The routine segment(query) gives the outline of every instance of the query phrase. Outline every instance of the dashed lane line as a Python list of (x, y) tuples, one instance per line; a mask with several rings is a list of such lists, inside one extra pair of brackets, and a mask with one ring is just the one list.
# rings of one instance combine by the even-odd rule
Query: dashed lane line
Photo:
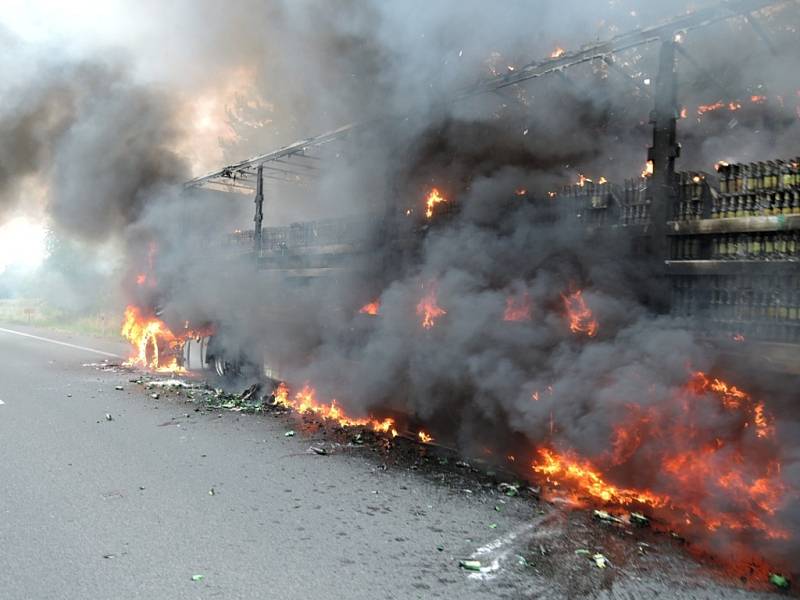
[(74, 349), (93, 353), (114, 358), (124, 358), (121, 356), (116, 354), (95, 349), (43, 337), (4, 328), (0, 328), (0, 332), (29, 338), (57, 345), (68, 347)]

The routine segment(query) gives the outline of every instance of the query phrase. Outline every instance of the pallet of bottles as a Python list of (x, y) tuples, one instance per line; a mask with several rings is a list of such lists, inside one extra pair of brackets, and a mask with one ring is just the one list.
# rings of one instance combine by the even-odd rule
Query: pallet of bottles
[(676, 174), (677, 196), (674, 208), (674, 218), (678, 221), (688, 221), (704, 219), (710, 217), (711, 194), (707, 179), (708, 175), (702, 172), (680, 172)]
[(671, 241), (671, 260), (710, 260), (733, 261), (737, 260), (758, 261), (800, 261), (800, 231), (777, 231), (773, 232), (755, 232), (729, 233), (711, 236), (705, 235), (674, 236)]
[(784, 232), (743, 233), (714, 236), (711, 247), (711, 259), (718, 260), (777, 260), (800, 261), (800, 231)]
[(712, 203), (711, 218), (735, 218), (751, 216), (766, 216), (800, 214), (800, 158), (792, 160), (776, 160), (739, 164), (727, 164), (723, 163), (718, 165), (719, 194)]
[(647, 192), (648, 178), (625, 179), (622, 196), (622, 205), (620, 219), (621, 223), (625, 225), (646, 224), (650, 222), (650, 211), (649, 200), (647, 197)]
[(565, 186), (562, 191), (561, 196), (569, 201), (577, 218), (588, 225), (599, 225), (616, 224), (616, 211), (612, 210), (614, 204), (615, 186), (603, 180), (597, 183), (585, 178), (580, 184)]
[(675, 316), (693, 318), (704, 324), (710, 334), (717, 336), (796, 344), (800, 342), (800, 275), (787, 277), (783, 276), (753, 275), (694, 277), (677, 277), (673, 279), (671, 299), (672, 312)]

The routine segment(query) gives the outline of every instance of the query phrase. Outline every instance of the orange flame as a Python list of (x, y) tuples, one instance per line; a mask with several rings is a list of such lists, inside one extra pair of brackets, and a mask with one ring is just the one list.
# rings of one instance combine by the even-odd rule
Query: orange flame
[(559, 58), (565, 54), (566, 50), (565, 49), (560, 47), (556, 47), (553, 51), (550, 56), (551, 59), (555, 59)]
[(422, 442), (427, 444), (433, 441), (433, 437), (425, 432), (421, 430), (418, 433), (418, 439)]
[(421, 299), (416, 308), (417, 314), (423, 318), (422, 327), (426, 329), (430, 329), (434, 327), (436, 319), (448, 313), (437, 305), (437, 296), (435, 286), (431, 286), (430, 291)]
[[(784, 539), (790, 535), (772, 520), (785, 500), (788, 490), (781, 478), (781, 464), (775, 457), (773, 422), (763, 403), (754, 401), (748, 393), (720, 379), (698, 372), (692, 374), (688, 383), (662, 402), (645, 408), (629, 406), (628, 416), (615, 428), (611, 442), (612, 450), (591, 461), (582, 458), (570, 451), (559, 452), (551, 447), (540, 448), (531, 468), (555, 486), (562, 485), (573, 491), (575, 501), (587, 497), (614, 506), (645, 505), (674, 522), (700, 526), (709, 531), (757, 531), (769, 538)], [(625, 487), (611, 481), (611, 473), (628, 473), (631, 462), (654, 464), (655, 477), (642, 476), (658, 489), (650, 489), (646, 486)], [(715, 410), (731, 413), (726, 426), (719, 430), (703, 427)], [(745, 451), (758, 453), (748, 460)]]
[(598, 322), (594, 320), (592, 311), (588, 308), (582, 295), (582, 291), (580, 290), (568, 296), (562, 296), (567, 312), (570, 324), (570, 330), (577, 334), (581, 333), (585, 334), (589, 337), (594, 337), (598, 331)]
[(394, 420), (390, 418), (379, 420), (370, 417), (364, 418), (356, 418), (348, 416), (337, 404), (335, 399), (327, 404), (316, 401), (316, 389), (306, 385), (291, 398), (289, 388), (282, 382), (275, 392), (274, 404), (285, 408), (294, 410), (301, 414), (314, 414), (324, 419), (333, 421), (344, 427), (368, 427), (374, 431), (384, 433), (390, 433), (394, 438), (398, 435)]
[(545, 475), (548, 479), (567, 483), (573, 485), (583, 492), (604, 502), (622, 505), (628, 505), (633, 503), (646, 504), (654, 507), (663, 506), (669, 499), (643, 490), (621, 488), (608, 483), (597, 469), (587, 462), (568, 455), (560, 455), (551, 449), (543, 448), (538, 451), (542, 461), (532, 463), (532, 468), (534, 472)]
[(187, 328), (179, 335), (174, 334), (163, 321), (155, 317), (145, 317), (137, 306), (128, 305), (125, 310), (121, 333), (133, 346), (131, 353), (125, 364), (131, 366), (136, 366), (155, 370), (161, 372), (185, 372), (184, 368), (179, 364), (178, 357), (183, 344), (188, 340), (194, 337), (210, 335), (211, 330), (195, 331)]
[(697, 114), (701, 116), (706, 113), (715, 111), (723, 108), (727, 105), (723, 102), (719, 101), (712, 104), (700, 105), (697, 110)]
[(763, 403), (756, 403), (750, 395), (734, 386), (728, 384), (722, 380), (717, 378), (712, 379), (702, 372), (695, 372), (688, 388), (697, 394), (709, 392), (715, 393), (725, 409), (742, 411), (746, 418), (745, 426), (754, 425), (758, 438), (771, 438), (774, 434), (774, 428), (771, 418), (765, 414)]
[(443, 203), (449, 201), (443, 196), (442, 196), (438, 188), (433, 188), (428, 195), (426, 201), (426, 217), (429, 219), (433, 217), (434, 211), (434, 207), (436, 204)]
[(358, 312), (362, 314), (367, 314), (373, 316), (377, 316), (379, 312), (380, 306), (380, 299), (371, 302), (363, 306)]
[(530, 297), (526, 291), (521, 297), (510, 297), (506, 299), (506, 305), (503, 320), (509, 322), (514, 322), (527, 321), (531, 320), (532, 307)]
[(651, 177), (654, 173), (654, 164), (652, 160), (648, 160), (641, 174), (641, 178), (646, 178)]

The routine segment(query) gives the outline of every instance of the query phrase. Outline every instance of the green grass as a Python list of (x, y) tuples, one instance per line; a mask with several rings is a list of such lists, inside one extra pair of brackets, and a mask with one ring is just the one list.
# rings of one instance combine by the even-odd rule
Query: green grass
[(44, 301), (36, 299), (15, 299), (11, 300), (0, 300), (0, 323), (28, 325), (67, 332), (106, 338), (118, 338), (121, 321), (121, 316), (108, 311), (100, 311), (90, 314), (75, 314), (66, 312), (47, 305)]

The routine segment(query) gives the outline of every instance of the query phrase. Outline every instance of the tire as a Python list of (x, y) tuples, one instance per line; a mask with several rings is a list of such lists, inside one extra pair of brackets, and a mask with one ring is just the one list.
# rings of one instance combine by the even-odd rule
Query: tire
[(241, 373), (241, 363), (238, 361), (231, 362), (226, 360), (224, 356), (216, 355), (214, 357), (214, 370), (218, 376), (224, 379), (238, 377)]

